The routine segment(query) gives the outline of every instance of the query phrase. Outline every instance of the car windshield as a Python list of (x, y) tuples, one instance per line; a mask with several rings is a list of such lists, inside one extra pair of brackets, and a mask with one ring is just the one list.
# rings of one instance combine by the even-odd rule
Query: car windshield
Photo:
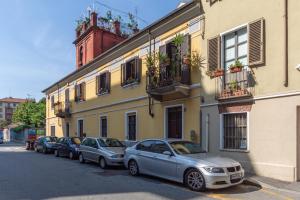
[(181, 155), (186, 154), (192, 154), (203, 153), (206, 151), (203, 151), (199, 144), (193, 143), (194, 142), (184, 141), (171, 141), (173, 142), (169, 142), (171, 146), (176, 153)]
[(48, 142), (56, 142), (57, 140), (57, 138), (55, 137), (45, 137), (45, 141)]
[(105, 138), (107, 139), (98, 139), (98, 141), (100, 145), (100, 146), (105, 147), (122, 147), (124, 146), (119, 140), (110, 138)]
[(81, 143), (81, 139), (77, 137), (73, 138), (71, 138), (72, 143), (75, 144), (80, 145)]

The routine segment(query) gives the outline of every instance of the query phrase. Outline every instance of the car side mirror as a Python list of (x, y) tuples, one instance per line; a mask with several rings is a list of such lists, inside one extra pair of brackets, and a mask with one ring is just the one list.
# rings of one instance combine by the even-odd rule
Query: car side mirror
[(165, 151), (164, 150), (163, 155), (172, 156), (172, 153), (169, 151)]

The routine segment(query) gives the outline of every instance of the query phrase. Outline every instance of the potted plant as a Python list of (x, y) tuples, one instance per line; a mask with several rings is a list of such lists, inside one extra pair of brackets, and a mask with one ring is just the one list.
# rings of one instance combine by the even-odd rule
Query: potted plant
[(161, 66), (165, 67), (169, 65), (170, 65), (171, 61), (170, 63), (170, 59), (167, 55), (159, 53), (158, 56), (159, 62)]
[(223, 69), (217, 68), (219, 69), (215, 69), (213, 72), (213, 77), (219, 77), (224, 75), (224, 69)]
[(238, 87), (238, 84), (236, 80), (235, 81), (231, 81), (229, 84), (229, 89), (232, 91), (236, 91)]
[(148, 72), (150, 76), (154, 76), (155, 74), (156, 69), (155, 64), (155, 54), (150, 54), (150, 53), (146, 55), (146, 61), (145, 63), (148, 69)]
[(230, 66), (230, 72), (232, 73), (236, 73), (242, 71), (243, 65), (239, 60), (236, 60), (233, 65), (232, 63)]
[(191, 56), (187, 54), (188, 55), (184, 55), (182, 59), (182, 63), (186, 65), (190, 65), (191, 63)]

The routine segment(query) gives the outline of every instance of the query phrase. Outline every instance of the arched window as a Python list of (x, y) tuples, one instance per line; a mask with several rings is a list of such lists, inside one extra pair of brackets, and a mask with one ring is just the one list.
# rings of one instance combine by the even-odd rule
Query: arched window
[(83, 49), (82, 45), (79, 49), (79, 66), (82, 66), (83, 64)]

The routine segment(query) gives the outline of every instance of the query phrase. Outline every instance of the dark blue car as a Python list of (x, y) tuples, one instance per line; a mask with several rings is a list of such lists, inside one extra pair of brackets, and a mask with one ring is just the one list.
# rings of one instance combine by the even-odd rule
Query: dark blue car
[(82, 139), (78, 137), (62, 137), (57, 140), (55, 147), (54, 154), (56, 157), (63, 156), (68, 157), (71, 159), (79, 158), (78, 157), (79, 153), (78, 155), (79, 146), (81, 143)]

